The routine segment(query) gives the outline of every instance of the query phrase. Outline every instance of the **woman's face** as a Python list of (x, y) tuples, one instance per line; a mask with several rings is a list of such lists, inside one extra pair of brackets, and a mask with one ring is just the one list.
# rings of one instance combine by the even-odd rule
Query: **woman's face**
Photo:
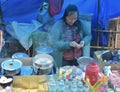
[(76, 21), (78, 17), (78, 16), (77, 12), (73, 12), (75, 13), (69, 13), (67, 17), (66, 16), (66, 21), (68, 25), (73, 25)]

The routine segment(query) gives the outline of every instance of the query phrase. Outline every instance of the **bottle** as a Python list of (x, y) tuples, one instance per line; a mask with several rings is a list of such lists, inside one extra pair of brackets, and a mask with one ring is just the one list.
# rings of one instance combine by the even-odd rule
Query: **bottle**
[(89, 86), (87, 82), (86, 82), (84, 86), (84, 91), (82, 92), (89, 92)]
[(78, 91), (76, 92), (83, 92), (83, 82), (80, 80), (79, 79), (77, 83)]
[(105, 92), (107, 92), (108, 87), (109, 89), (108, 82), (107, 80), (106, 83), (105, 81), (103, 85), (105, 89)]
[(49, 92), (57, 92), (57, 84), (53, 76), (50, 76), (50, 81), (49, 79), (48, 86)]
[(58, 91), (56, 92), (64, 92), (65, 88), (64, 80), (62, 78), (59, 82), (58, 80)]
[(71, 86), (71, 90), (70, 88), (71, 92), (77, 92), (78, 91), (77, 84), (75, 81)]
[(68, 79), (65, 79), (65, 92), (70, 92), (70, 83)]
[(75, 78), (73, 78), (72, 83), (76, 83), (77, 81), (77, 79)]
[(49, 92), (57, 92), (57, 85), (55, 80), (52, 80), (52, 81), (48, 83)]

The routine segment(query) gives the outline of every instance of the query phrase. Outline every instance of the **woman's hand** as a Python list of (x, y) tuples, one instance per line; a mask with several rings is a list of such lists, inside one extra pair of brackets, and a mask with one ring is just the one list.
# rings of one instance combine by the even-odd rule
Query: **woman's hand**
[(71, 47), (75, 47), (79, 49), (83, 47), (85, 43), (84, 41), (81, 41), (79, 45), (78, 43), (74, 41), (73, 40), (70, 44)]
[(83, 47), (85, 43), (84, 41), (81, 41), (80, 44), (77, 45), (78, 50), (79, 49)]
[(85, 41), (81, 41), (80, 44), (82, 47), (85, 45)]
[(71, 47), (77, 47), (78, 45), (78, 43), (74, 41), (73, 40), (70, 44)]

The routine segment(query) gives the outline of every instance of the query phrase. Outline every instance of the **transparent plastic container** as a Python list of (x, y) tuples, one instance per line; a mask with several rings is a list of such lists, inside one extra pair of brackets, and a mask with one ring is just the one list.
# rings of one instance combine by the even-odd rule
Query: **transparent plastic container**
[(78, 91), (76, 92), (83, 92), (83, 82), (80, 80), (79, 79), (77, 83)]
[(65, 79), (65, 92), (70, 92), (70, 81), (67, 79)]
[(48, 82), (48, 86), (49, 92), (57, 92), (57, 83), (52, 75), (51, 74), (50, 79)]
[(61, 79), (58, 83), (58, 91), (56, 92), (65, 92), (65, 85), (64, 80)]
[(71, 90), (70, 88), (71, 92), (78, 92), (78, 90), (77, 83), (75, 81), (71, 86)]
[(88, 83), (85, 83), (84, 87), (84, 91), (82, 92), (89, 92), (89, 87)]

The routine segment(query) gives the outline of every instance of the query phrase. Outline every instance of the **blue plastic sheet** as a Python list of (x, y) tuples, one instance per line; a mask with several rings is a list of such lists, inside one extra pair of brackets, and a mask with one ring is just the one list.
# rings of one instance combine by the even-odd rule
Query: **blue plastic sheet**
[(6, 23), (13, 22), (11, 21), (23, 22), (28, 23), (32, 21), (30, 20), (36, 19), (38, 9), (42, 3), (43, 0), (11, 0), (13, 1), (9, 0), (0, 0), (0, 5), (2, 9), (2, 13), (3, 21)]
[(109, 29), (109, 19), (114, 18), (120, 16), (120, 8), (118, 7), (120, 7), (119, 3), (120, 5), (120, 0), (110, 0), (112, 1), (106, 0), (100, 0), (100, 9), (99, 18), (99, 22), (101, 29)]
[[(1, 0), (0, 4), (1, 3), (2, 12), (3, 20), (6, 23), (8, 23), (12, 21), (23, 22), (31, 22), (31, 20), (36, 19), (37, 13), (39, 8), (44, 0), (11, 0), (13, 1), (9, 0)], [(88, 1), (90, 0), (74, 0), (76, 1), (68, 0), (64, 0), (64, 1), (61, 13), (56, 15), (55, 18), (57, 19), (61, 17), (64, 11), (65, 7), (69, 4), (74, 4), (78, 6), (80, 13), (92, 13), (93, 15), (93, 19), (92, 17), (93, 22), (93, 26), (95, 26), (95, 23), (97, 19), (98, 14), (97, 16), (98, 1), (96, 0)]]
[[(92, 29), (94, 29), (98, 28), (98, 23), (101, 30), (102, 29), (108, 29), (109, 27), (109, 22), (108, 20), (115, 17), (120, 16), (120, 7), (119, 9), (120, 0), (100, 0), (100, 5), (99, 9), (100, 11), (98, 14), (98, 2), (99, 0), (68, 0), (64, 0), (63, 6), (61, 12), (58, 14), (54, 16), (56, 20), (60, 18), (63, 15), (64, 11), (64, 10), (68, 4), (74, 4), (78, 6), (79, 10), (80, 13), (91, 14), (93, 14), (92, 19)], [(2, 18), (5, 24), (9, 23), (13, 21), (16, 21), (22, 23), (31, 23), (32, 20), (36, 20), (37, 14), (38, 14), (38, 10), (40, 7), (43, 1), (48, 1), (46, 0), (11, 0), (0, 0), (0, 7), (2, 10)], [(107, 45), (108, 41), (108, 38), (109, 34), (107, 34), (101, 33), (100, 39), (107, 39), (105, 40), (100, 41), (100, 45)], [(93, 37), (93, 40), (96, 40), (97, 36), (96, 32), (92, 32)], [(1, 30), (1, 25), (0, 28)]]
[[(104, 26), (105, 29), (107, 25), (106, 25), (109, 21), (108, 20), (115, 17), (120, 16), (120, 0), (100, 0), (100, 9), (99, 20), (100, 22), (103, 21), (101, 24), (102, 28)], [(106, 23), (105, 24), (105, 22), (106, 22)], [(103, 25), (103, 23), (104, 23), (104, 24)]]
[[(99, 20), (98, 22), (100, 26), (100, 29), (105, 30), (107, 30), (108, 29), (109, 31), (109, 19), (119, 16), (120, 16), (120, 8), (118, 7), (120, 7), (119, 3), (120, 5), (120, 0), (100, 0), (100, 5)], [(109, 33), (100, 33), (100, 39), (99, 44), (102, 46), (107, 46), (108, 44), (109, 37)]]
[[(31, 23), (32, 20), (36, 20), (37, 14), (38, 14), (38, 10), (42, 4), (42, 2), (45, 0), (11, 0), (13, 1), (7, 0), (1, 0), (1, 4), (2, 12), (3, 20), (5, 24), (12, 22), (12, 21), (16, 21), (22, 23)], [(96, 23), (97, 25), (98, 9), (98, 1), (96, 0), (88, 1), (90, 0), (73, 0), (75, 1), (69, 0), (64, 0), (62, 9), (60, 13), (54, 16), (56, 20), (60, 18), (63, 14), (65, 9), (68, 4), (73, 4), (77, 5), (80, 13), (85, 14), (93, 14), (92, 19), (92, 28), (96, 28), (97, 27)], [(93, 38), (94, 39), (96, 39), (94, 35)]]

